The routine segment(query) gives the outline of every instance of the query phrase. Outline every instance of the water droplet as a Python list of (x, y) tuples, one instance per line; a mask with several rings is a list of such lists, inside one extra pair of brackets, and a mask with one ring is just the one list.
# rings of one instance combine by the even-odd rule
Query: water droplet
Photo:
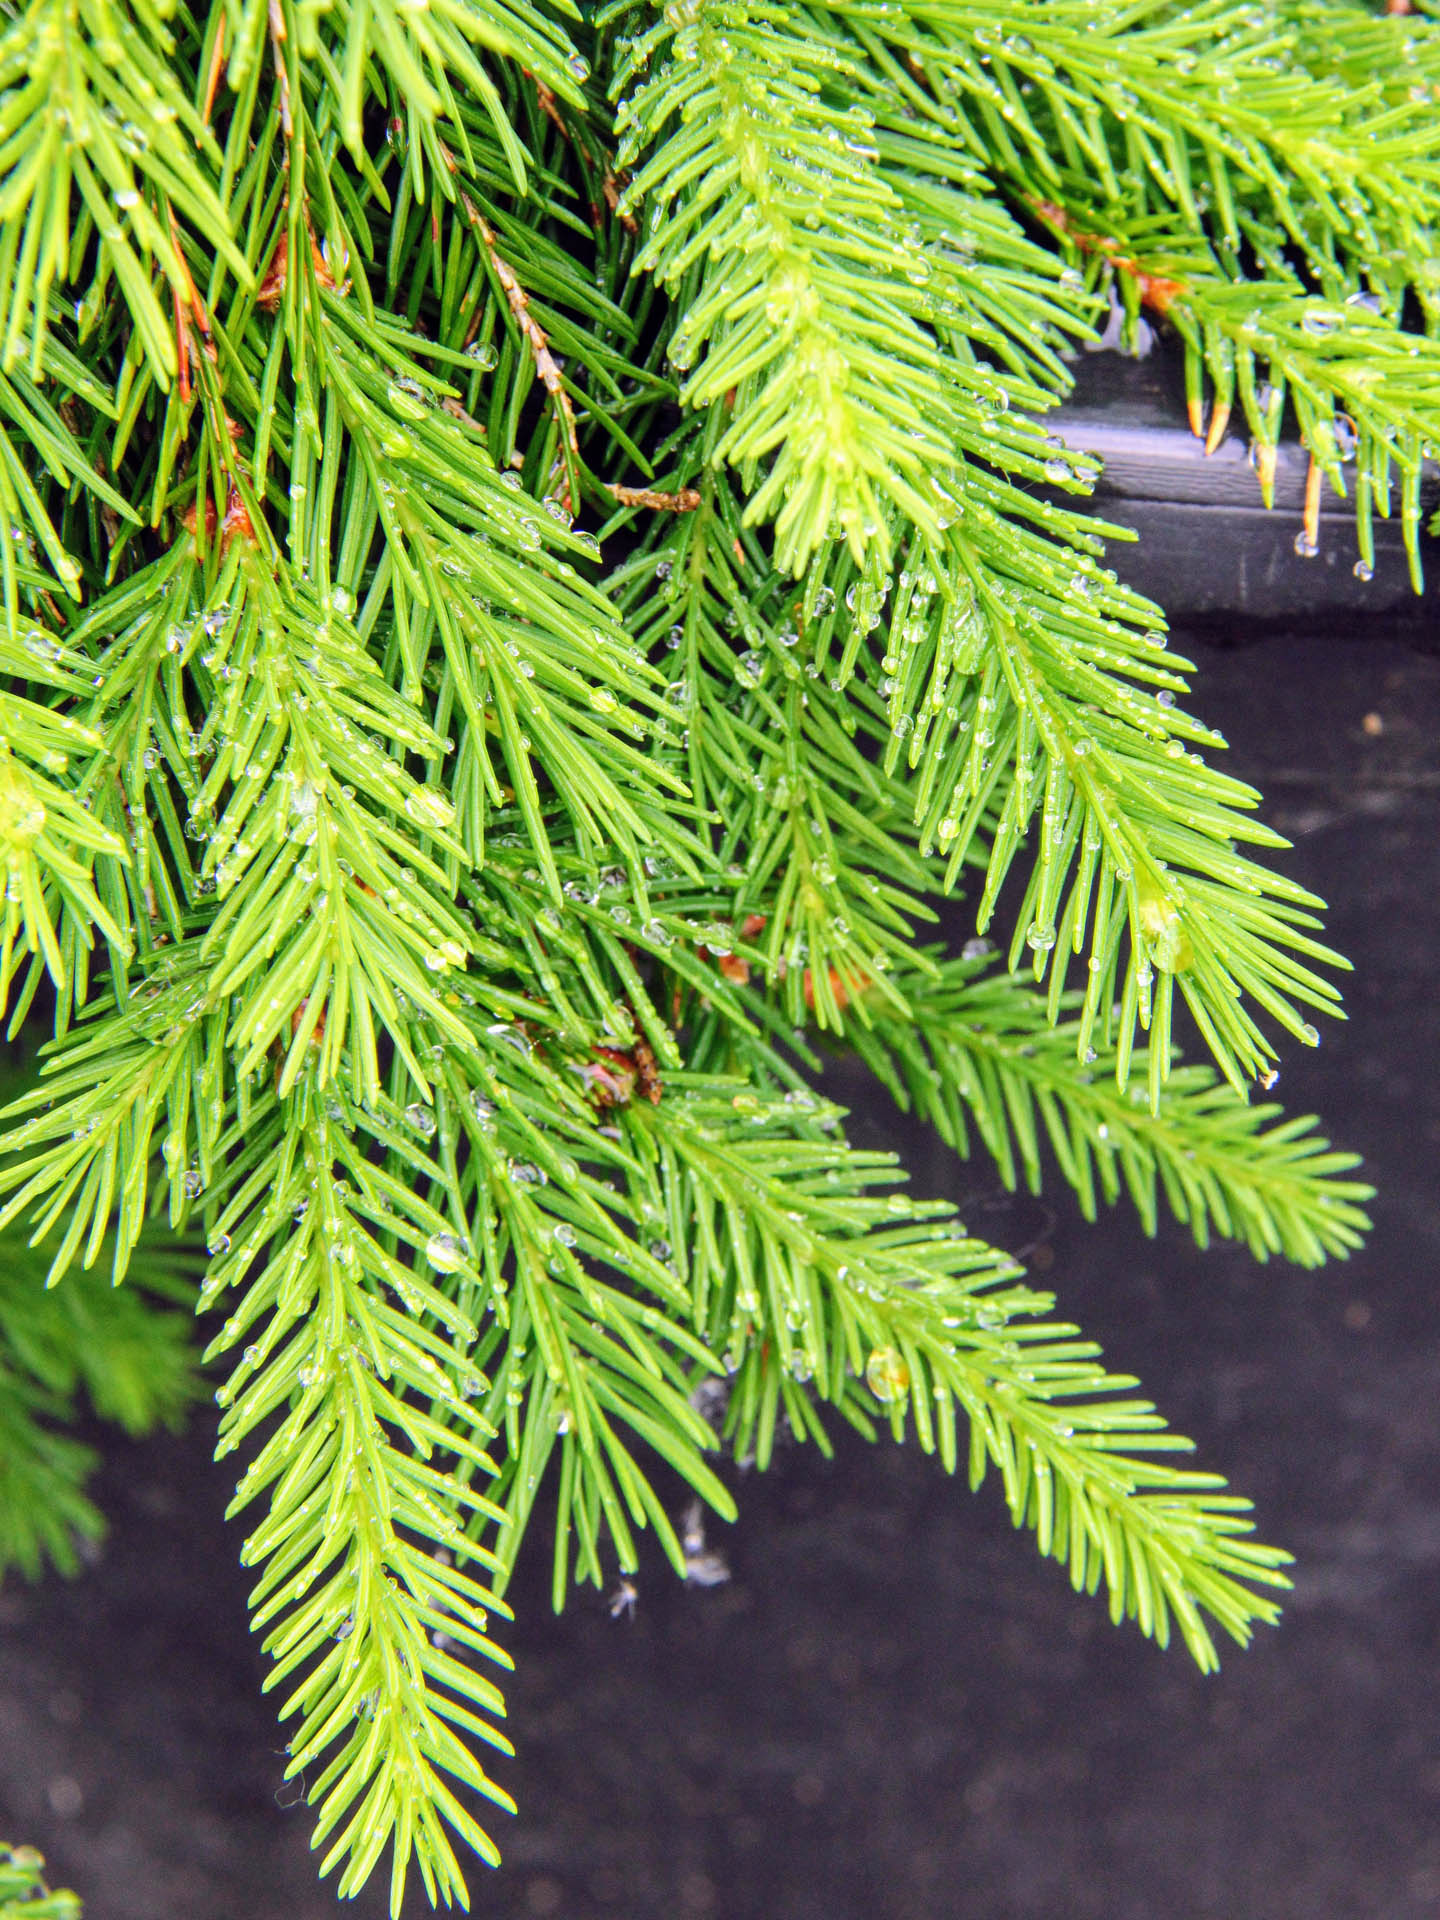
[(403, 376), (391, 382), (388, 389), (388, 397), (395, 412), (412, 420), (424, 420), (428, 411), (425, 390), (417, 380), (409, 376)]
[(876, 1398), (886, 1404), (904, 1398), (910, 1387), (910, 1371), (902, 1355), (893, 1347), (885, 1346), (873, 1350), (866, 1363), (865, 1374), (866, 1383)]
[(405, 1107), (405, 1119), (412, 1129), (423, 1138), (428, 1139), (435, 1133), (436, 1125), (433, 1115), (426, 1106), (418, 1102), (414, 1102)]
[(454, 824), (455, 808), (443, 793), (433, 787), (417, 787), (407, 796), (404, 804), (407, 815), (421, 825), (444, 831)]
[[(1143, 878), (1137, 883), (1139, 927), (1150, 943), (1154, 964), (1165, 972), (1182, 972), (1193, 963), (1192, 943), (1179, 908), (1148, 879)], [(1139, 974), (1142, 983), (1148, 982), (1150, 972), (1147, 964), (1141, 967)]]
[(436, 1232), (426, 1243), (425, 1256), (430, 1265), (439, 1273), (453, 1273), (463, 1265), (466, 1257), (465, 1243), (454, 1234), (447, 1232)]
[(1324, 337), (1334, 332), (1341, 323), (1341, 317), (1332, 310), (1321, 306), (1308, 306), (1301, 319), (1302, 330), (1312, 337)]
[(1047, 951), (1055, 947), (1057, 936), (1054, 926), (1042, 926), (1038, 923), (1032, 923), (1026, 933), (1026, 943), (1034, 951)]
[(1369, 583), (1373, 579), (1374, 567), (1361, 559), (1355, 562), (1352, 570), (1354, 577), (1364, 583)]

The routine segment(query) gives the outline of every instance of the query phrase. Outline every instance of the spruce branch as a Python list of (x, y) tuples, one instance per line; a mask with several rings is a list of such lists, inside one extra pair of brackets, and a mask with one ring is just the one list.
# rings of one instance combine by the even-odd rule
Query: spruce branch
[(0, 946), (0, 1008), (7, 1005), (17, 969), (32, 960), (12, 1024), (12, 1032), (35, 992), (41, 969), (48, 972), (65, 1009), (79, 984), (97, 929), (115, 949), (129, 948), (128, 915), (117, 868), (127, 859), (124, 838), (93, 816), (68, 778), (73, 760), (83, 761), (104, 744), (95, 730), (58, 706), (58, 697), (77, 695), (90, 684), (84, 657), (65, 650), (42, 627), (26, 622), (22, 641), (0, 635), (0, 666), (19, 675), (56, 706), (11, 692), (0, 694), (0, 851), (7, 873), (3, 942)]
[(584, 1092), (619, 1049), (592, 1046), (558, 1067), (524, 1048), (518, 1074), (508, 1062), (476, 1077), (472, 1060), (453, 1059), (437, 1107), (439, 1150), (455, 1167), (456, 1192), (475, 1241), (474, 1262), (498, 1311), (475, 1356), (492, 1380), (478, 1408), (504, 1441), (495, 1493), (506, 1513), (494, 1546), (501, 1579), (508, 1578), (548, 1461), (558, 1445), (560, 1502), (555, 1534), (556, 1604), (566, 1589), (572, 1531), (577, 1543), (577, 1576), (600, 1580), (602, 1526), (623, 1570), (637, 1565), (634, 1529), (652, 1525), (675, 1566), (683, 1571), (683, 1551), (632, 1442), (658, 1454), (718, 1511), (733, 1519), (732, 1497), (701, 1458), (714, 1436), (688, 1403), (687, 1367), (715, 1367), (707, 1349), (675, 1315), (685, 1296), (655, 1246), (645, 1247), (641, 1220), (614, 1176), (629, 1160), (602, 1131)]
[[(990, 1463), (998, 1469), (1015, 1523), (1034, 1528), (1040, 1550), (1068, 1565), (1076, 1590), (1107, 1586), (1113, 1619), (1131, 1616), (1163, 1645), (1173, 1617), (1202, 1670), (1218, 1664), (1201, 1608), (1243, 1645), (1256, 1621), (1273, 1621), (1277, 1609), (1252, 1586), (1284, 1586), (1285, 1555), (1248, 1540), (1247, 1504), (1221, 1491), (1223, 1480), (1144, 1459), (1147, 1454), (1190, 1450), (1143, 1400), (1118, 1399), (1137, 1383), (1104, 1373), (1093, 1346), (1046, 1318), (1051, 1298), (1011, 1284), (1019, 1269), (953, 1226), (949, 1208), (866, 1191), (895, 1177), (891, 1156), (857, 1153), (829, 1135), (840, 1115), (803, 1094), (779, 1099), (714, 1081), (692, 1083), (648, 1151), (657, 1206), (679, 1231), (677, 1267), (692, 1291), (694, 1317), (736, 1370), (729, 1430), (765, 1457), (782, 1405), (798, 1438), (819, 1425), (801, 1403), (813, 1396), (865, 1417), (859, 1379), (899, 1438), (910, 1416), (920, 1444), (953, 1472), (958, 1460), (957, 1407), (970, 1422), (969, 1473), (978, 1488)], [(658, 1121), (635, 1108), (631, 1128), (655, 1136)]]
[[(20, 580), (15, 549), (21, 543), (32, 553), (37, 544), (58, 581), (72, 598), (80, 593), (82, 569), (56, 527), (56, 518), (64, 522), (67, 490), (83, 487), (111, 516), (134, 523), (137, 518), (133, 508), (97, 468), (94, 456), (79, 440), (82, 408), (105, 417), (113, 416), (113, 399), (75, 355), (60, 347), (52, 334), (44, 342), (39, 384), (18, 368), (0, 378), (0, 515), (0, 559), (10, 637), (20, 631)], [(47, 384), (61, 390), (58, 407), (45, 391)], [(41, 583), (32, 577), (31, 590)]]
[(48, 1281), (57, 1281), (77, 1257), (86, 1268), (97, 1262), (114, 1229), (112, 1260), (115, 1281), (122, 1279), (148, 1220), (156, 1129), (164, 1125), (161, 1143), (171, 1225), (183, 1227), (219, 1148), (228, 1077), (222, 1045), (223, 1017), (206, 1008), (205, 982), (191, 946), (162, 957), (120, 1012), (100, 1006), (48, 1059), (42, 1084), (9, 1104), (7, 1118), (32, 1114), (9, 1129), (0, 1142), (8, 1157), (0, 1171), (0, 1190), (8, 1194), (0, 1229), (29, 1211), (35, 1220), (34, 1245), (63, 1219), (65, 1228), (51, 1260)]
[[(1291, 20), (1215, 0), (1178, 19), (1158, 0), (1099, 23), (1083, 3), (972, 4), (972, 0), (919, 0), (898, 10), (868, 6), (834, 9), (870, 35), (893, 44), (936, 88), (950, 133), (1035, 199), (1047, 198), (1071, 178), (1087, 182), (1087, 197), (1122, 205), (1132, 191), (1151, 204), (1176, 208), (1195, 229), (1208, 219), (1231, 254), (1239, 251), (1249, 217), (1273, 223), (1318, 274), (1346, 256), (1358, 264), (1393, 246), (1399, 258), (1429, 260), (1440, 151), (1427, 99), (1412, 91), (1399, 98), (1376, 76), (1308, 70)], [(1393, 47), (1410, 35), (1409, 27), (1386, 26)], [(1335, 15), (1338, 9), (1308, 8), (1308, 16)]]
[(35, 1848), (0, 1842), (0, 1920), (81, 1920), (81, 1901), (72, 1891), (50, 1888), (43, 1877), (45, 1859)]
[[(871, 547), (886, 554), (895, 511), (933, 535), (953, 512), (953, 473), (958, 451), (980, 447), (988, 378), (972, 367), (947, 361), (928, 322), (954, 274), (901, 225), (904, 205), (877, 165), (873, 117), (863, 99), (842, 110), (834, 96), (860, 90), (853, 62), (842, 46), (796, 32), (783, 7), (748, 12), (702, 3), (678, 26), (662, 21), (631, 49), (616, 89), (659, 56), (660, 69), (626, 96), (617, 118), (626, 135), (620, 161), (634, 170), (626, 204), (650, 201), (652, 228), (635, 265), (656, 275), (682, 306), (667, 356), (686, 375), (681, 398), (692, 407), (725, 402), (730, 416), (710, 457), (738, 465), (752, 491), (744, 512), (747, 526), (773, 517), (780, 568), (797, 573), (834, 528), (860, 561)], [(1002, 436), (1018, 443), (1038, 436), (1033, 425), (1016, 421)]]
[(174, 331), (151, 281), (154, 264), (179, 298), (188, 291), (188, 275), (173, 236), (172, 209), (202, 233), (242, 279), (248, 276), (214, 180), (218, 149), (174, 70), (175, 38), (163, 20), (166, 9), (148, 4), (112, 8), (66, 0), (33, 0), (0, 34), (0, 153), (5, 177), (0, 196), (0, 316), (4, 316), (0, 361), (7, 373), (24, 361), (33, 380), (40, 375), (51, 318), (51, 295), (69, 282), (72, 260), (96, 240), (96, 276), (80, 305), (98, 308), (113, 277), (155, 378), (166, 386), (178, 369)]
[[(1049, 201), (1036, 209), (1040, 217), (1126, 290), (1128, 307), (1144, 302), (1162, 311), (1184, 342), (1191, 427), (1213, 453), (1224, 438), (1237, 399), (1251, 434), (1251, 457), (1264, 503), (1271, 505), (1278, 443), (1288, 399), (1312, 463), (1297, 551), (1314, 553), (1317, 537), (1322, 475), (1341, 498), (1351, 493), (1345, 470), (1352, 465), (1361, 577), (1374, 566), (1373, 515), (1389, 518), (1398, 480), (1402, 527), (1415, 590), (1422, 588), (1419, 545), (1421, 480), (1426, 449), (1440, 432), (1434, 343), (1400, 330), (1397, 300), (1363, 288), (1328, 298), (1312, 294), (1278, 262), (1267, 278), (1234, 278), (1206, 243), (1157, 223), (1113, 223), (1110, 234), (1091, 234), (1065, 209)], [(1213, 396), (1206, 425), (1207, 389)]]
[(1161, 1196), (1204, 1248), (1212, 1233), (1243, 1240), (1262, 1262), (1274, 1252), (1309, 1267), (1357, 1248), (1370, 1222), (1361, 1207), (1374, 1189), (1344, 1176), (1358, 1164), (1358, 1155), (1330, 1150), (1312, 1116), (1281, 1121), (1277, 1104), (1246, 1104), (1202, 1065), (1173, 1069), (1155, 1113), (1114, 1086), (1112, 1063), (1097, 1053), (1077, 1063), (1074, 1021), (1051, 1025), (1048, 1009), (1033, 987), (964, 959), (942, 963), (939, 976), (915, 973), (892, 981), (908, 1012), (908, 1026), (886, 1009), (876, 1009), (870, 1026), (853, 1029), (850, 1043), (900, 1103), (927, 1118), (945, 1140), (968, 1157), (971, 1125), (1011, 1190), (1022, 1177), (1032, 1192), (1040, 1191), (1042, 1143), (1047, 1143), (1088, 1220), (1096, 1217), (1097, 1192), (1110, 1205), (1125, 1191), (1151, 1236), (1156, 1230)]
[(77, 1543), (96, 1541), (104, 1532), (103, 1517), (83, 1489), (99, 1458), (93, 1449), (54, 1429), (53, 1422), (69, 1410), (64, 1401), (0, 1358), (0, 1572), (13, 1568), (34, 1581), (49, 1563), (63, 1573), (75, 1574), (80, 1565)]
[[(504, 1808), (513, 1804), (476, 1758), (473, 1742), (511, 1751), (490, 1721), (504, 1710), (498, 1689), (449, 1646), (510, 1666), (486, 1633), (488, 1611), (505, 1607), (462, 1563), (493, 1563), (461, 1530), (466, 1512), (501, 1513), (469, 1483), (434, 1462), (453, 1457), (488, 1472), (487, 1428), (471, 1402), (484, 1381), (463, 1357), (476, 1326), (393, 1248), (420, 1245), (439, 1275), (459, 1270), (459, 1242), (441, 1214), (371, 1165), (353, 1131), (328, 1117), (312, 1080), (296, 1092), (300, 1116), (269, 1128), (268, 1151), (230, 1202), (203, 1303), (243, 1284), (243, 1299), (208, 1352), (213, 1355), (250, 1340), (222, 1391), (221, 1454), (231, 1452), (275, 1411), (284, 1411), (240, 1479), (232, 1513), (268, 1494), (268, 1512), (248, 1538), (242, 1558), (265, 1569), (251, 1599), (274, 1666), (266, 1687), (293, 1684), (280, 1716), (297, 1719), (287, 1777), (325, 1760), (308, 1798), (319, 1807), (315, 1845), (330, 1841), (321, 1872), (343, 1861), (339, 1893), (354, 1893), (392, 1845), (391, 1909), (398, 1912), (412, 1858), (433, 1901), (466, 1901), (465, 1881), (444, 1825), (488, 1861), (499, 1860), (493, 1844), (445, 1781), (453, 1778)], [(265, 1244), (274, 1244), (260, 1284), (243, 1283)]]
[[(910, 952), (912, 919), (933, 912), (920, 899), (929, 878), (914, 849), (904, 788), (875, 770), (864, 739), (878, 734), (876, 703), (840, 702), (821, 680), (817, 662), (836, 626), (836, 595), (817, 570), (802, 588), (744, 551), (742, 506), (725, 478), (706, 478), (695, 513), (666, 526), (612, 579), (644, 642), (654, 651), (663, 643), (674, 664), (666, 704), (688, 727), (686, 774), (691, 789), (724, 822), (716, 859), (740, 881), (715, 908), (705, 944), (738, 977), (754, 963), (782, 986), (788, 1017), (838, 1027), (852, 989), (883, 979)], [(689, 903), (697, 913), (714, 892), (707, 886)]]
[(104, 1520), (85, 1489), (98, 1455), (63, 1431), (76, 1417), (82, 1395), (93, 1414), (139, 1436), (161, 1425), (178, 1427), (197, 1390), (187, 1311), (195, 1303), (194, 1259), (149, 1236), (137, 1260), (133, 1286), (118, 1291), (100, 1276), (73, 1277), (63, 1288), (45, 1289), (45, 1265), (12, 1230), (0, 1234), (0, 1475), (0, 1576), (12, 1567), (33, 1581), (47, 1564), (68, 1575), (79, 1571), (81, 1546), (104, 1535)]
[[(982, 831), (991, 843), (976, 929), (984, 932), (1011, 864), (1034, 823), (1039, 841), (1011, 944), (1012, 966), (1029, 948), (1037, 981), (1049, 970), (1054, 1015), (1071, 959), (1089, 949), (1089, 976), (1076, 1045), (1114, 1042), (1118, 1083), (1125, 1085), (1137, 1027), (1150, 1030), (1149, 1076), (1152, 1105), (1169, 1067), (1171, 1011), (1177, 986), (1221, 1069), (1238, 1091), (1275, 1056), (1246, 999), (1309, 1045), (1319, 1040), (1301, 1009), (1337, 1010), (1338, 992), (1310, 963), (1345, 964), (1313, 938), (1315, 897), (1243, 855), (1236, 845), (1277, 846), (1281, 837), (1249, 816), (1260, 795), (1205, 763), (1199, 747), (1224, 743), (1175, 704), (1188, 663), (1169, 655), (1153, 608), (1125, 589), (1084, 550), (1092, 524), (1040, 503), (1033, 531), (1002, 516), (1015, 497), (995, 489), (994, 504), (976, 504), (949, 538), (948, 566), (916, 558), (897, 576), (895, 601), (883, 622), (885, 655), (866, 664), (888, 700), (891, 734), (886, 760), (914, 767), (921, 845), (948, 851), (947, 884), (953, 884)], [(857, 620), (840, 665), (844, 679), (881, 623), (889, 583), (856, 583)]]

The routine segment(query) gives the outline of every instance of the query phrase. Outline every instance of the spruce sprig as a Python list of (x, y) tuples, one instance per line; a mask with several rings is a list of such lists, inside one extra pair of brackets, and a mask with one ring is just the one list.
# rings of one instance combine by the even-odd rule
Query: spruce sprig
[(1119, 1092), (1108, 1061), (1093, 1048), (1077, 1063), (1073, 1018), (1052, 1026), (1046, 1005), (1030, 985), (989, 969), (983, 959), (944, 961), (937, 976), (916, 975), (894, 982), (906, 1004), (908, 1024), (878, 1009), (873, 1027), (855, 1030), (853, 1047), (900, 1102), (926, 1117), (947, 1142), (968, 1157), (971, 1128), (994, 1160), (1005, 1186), (1041, 1190), (1043, 1148), (1048, 1146), (1087, 1219), (1095, 1218), (1098, 1196), (1112, 1205), (1124, 1190), (1151, 1236), (1157, 1231), (1160, 1198), (1205, 1247), (1213, 1234), (1243, 1240), (1259, 1261), (1277, 1253), (1303, 1266), (1316, 1266), (1357, 1249), (1370, 1222), (1362, 1209), (1373, 1188), (1341, 1177), (1358, 1166), (1358, 1155), (1330, 1150), (1311, 1116), (1282, 1120), (1279, 1104), (1245, 1102), (1201, 1064), (1172, 1069), (1156, 1112), (1143, 1105), (1139, 1086)]

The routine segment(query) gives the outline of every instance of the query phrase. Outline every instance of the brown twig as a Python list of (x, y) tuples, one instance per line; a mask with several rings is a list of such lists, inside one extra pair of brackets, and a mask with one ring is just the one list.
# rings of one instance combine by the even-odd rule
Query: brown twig
[(179, 387), (182, 401), (188, 404), (193, 396), (190, 373), (193, 347), (186, 309), (203, 338), (206, 352), (212, 360), (216, 358), (207, 312), (195, 286), (184, 255), (177, 221), (171, 208), (169, 220), (176, 270), (171, 286), (175, 324)]
[(288, 227), (282, 227), (264, 276), (256, 293), (256, 305), (265, 312), (274, 313), (279, 309), (286, 282), (288, 266)]
[[(1058, 232), (1072, 239), (1081, 250), (1098, 253), (1135, 282), (1142, 304), (1163, 315), (1190, 291), (1184, 281), (1150, 273), (1135, 259), (1121, 252), (1117, 240), (1078, 229), (1065, 209), (1050, 201), (1031, 201), (1037, 215)], [(1202, 400), (1197, 395), (1188, 402), (1189, 425), (1194, 436), (1204, 439), (1206, 456), (1213, 454), (1223, 441), (1231, 414), (1230, 402), (1218, 402), (1213, 409), (1207, 433), (1204, 425)]]
[(602, 183), (602, 192), (610, 212), (631, 236), (639, 233), (639, 224), (633, 213), (621, 210), (620, 202), (623, 189), (627, 183), (626, 176), (616, 174), (607, 168)]
[(544, 114), (552, 123), (567, 142), (571, 139), (570, 131), (559, 109), (556, 96), (547, 83), (532, 74), (528, 74), (536, 90), (537, 103)]
[[(515, 323), (529, 347), (538, 376), (554, 403), (564, 444), (573, 466), (578, 469), (579, 458), (578, 435), (573, 408), (547, 337), (530, 310), (528, 295), (499, 251), (495, 233), (468, 195), (462, 191), (460, 199), (467, 220), (482, 241)], [(568, 511), (573, 507), (569, 474), (562, 481), (561, 504)], [(479, 310), (472, 325), (478, 329)]]
[[(289, 258), (288, 226), (281, 229), (264, 277), (256, 294), (256, 305), (268, 313), (278, 312), (287, 282)], [(326, 290), (336, 291), (335, 280), (311, 225), (307, 210), (307, 226), (310, 240), (312, 267), (317, 283)]]
[(1135, 259), (1121, 252), (1119, 242), (1113, 238), (1095, 234), (1076, 227), (1067, 211), (1054, 202), (1037, 200), (1030, 203), (1038, 216), (1054, 229), (1073, 240), (1082, 251), (1100, 254), (1135, 282), (1141, 302), (1162, 315), (1188, 291), (1185, 283), (1168, 277), (1152, 274)]
[(172, 284), (171, 290), (174, 319), (180, 396), (182, 403), (188, 406), (192, 397), (192, 389), (190, 379), (190, 343), (179, 289)]
[(482, 437), (486, 437), (487, 429), (468, 412), (460, 401), (452, 396), (443, 396), (440, 401), (441, 410)]
[[(254, 546), (257, 542), (255, 527), (238, 484), (237, 474), (239, 470), (238, 447), (242, 429), (227, 412), (223, 417), (224, 433), (229, 442), (229, 455), (221, 455), (220, 463), (227, 482), (226, 506), (223, 520), (219, 519), (214, 497), (207, 490), (204, 506), (205, 545), (209, 545), (218, 531), (220, 535), (222, 555), (237, 537)], [(199, 547), (199, 516), (193, 504), (180, 513), (181, 523), (195, 538)]]
[[(205, 501), (205, 531), (207, 548), (219, 531), (223, 555), (236, 538), (243, 538), (251, 547), (256, 544), (254, 525), (234, 479), (232, 475), (228, 479), (226, 509), (223, 520), (219, 520), (214, 499), (207, 493)], [(181, 524), (196, 538), (197, 550), (199, 546), (197, 510), (193, 504), (181, 512)]]
[(207, 70), (201, 122), (208, 127), (211, 119), (214, 103), (225, 62), (226, 18), (222, 12), (219, 16), (215, 39), (212, 46), (210, 62)]
[(686, 488), (673, 492), (611, 484), (606, 488), (619, 504), (644, 507), (659, 511), (690, 512), (697, 510), (701, 504), (701, 494), (696, 488)]

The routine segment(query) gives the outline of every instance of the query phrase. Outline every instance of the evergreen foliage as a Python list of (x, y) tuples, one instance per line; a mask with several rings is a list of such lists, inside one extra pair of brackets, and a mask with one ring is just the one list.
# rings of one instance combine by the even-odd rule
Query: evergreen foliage
[[(963, 1154), (973, 1132), (1010, 1186), (1053, 1165), (1090, 1217), (1101, 1197), (1312, 1266), (1359, 1245), (1368, 1190), (1314, 1127), (1250, 1096), (1340, 1002), (1316, 900), (1277, 869), (1256, 792), (1217, 768), (1160, 611), (1118, 581), (1085, 500), (1097, 470), (1045, 426), (1106, 310), (1163, 317), (1185, 344), (1193, 426), (1213, 448), (1242, 418), (1267, 500), (1282, 424), (1298, 427), (1313, 464), (1299, 549), (1312, 550), (1322, 485), (1354, 497), (1364, 570), (1396, 500), (1418, 586), (1421, 464), (1440, 439), (1440, 33), (1433, 7), (1391, 18), (1356, 0), (860, 0), (571, 4), (565, 0), (20, 0), (0, 28), (0, 837), (6, 872), (0, 987), (13, 1035), (49, 1035), (0, 1141), (0, 1567), (70, 1566), (100, 1520), (83, 1491), (91, 1455), (61, 1430), (78, 1394), (133, 1431), (178, 1416), (192, 1389), (177, 1305), (204, 1313), (263, 1640), (326, 1869), (353, 1893), (388, 1853), (395, 1911), (414, 1870), (432, 1901), (467, 1901), (460, 1848), (497, 1861), (482, 1802), (503, 1808), (503, 1593), (532, 1517), (553, 1539), (554, 1596), (632, 1572), (647, 1528), (683, 1578), (709, 1578), (687, 1498), (734, 1517), (721, 1451), (767, 1465), (779, 1428), (827, 1448), (834, 1420), (914, 1438), (977, 1487), (990, 1471), (1041, 1550), (1163, 1644), (1174, 1626), (1202, 1668), (1275, 1614), (1285, 1559), (1147, 1401), (944, 1203), (916, 1200), (814, 1087), (821, 1046), (846, 1048)], [(941, 897), (965, 898), (974, 937), (952, 958), (929, 937)], [(1176, 1019), (1214, 1064), (1178, 1063)]]
[(44, 1858), (31, 1846), (14, 1846), (0, 1841), (0, 1920), (81, 1920), (81, 1903), (74, 1893), (64, 1890), (51, 1890), (43, 1878)]
[(188, 1321), (195, 1301), (196, 1261), (149, 1230), (134, 1285), (118, 1290), (97, 1270), (77, 1272), (64, 1288), (44, 1289), (47, 1258), (26, 1245), (25, 1233), (13, 1227), (0, 1236), (0, 1578), (13, 1569), (33, 1580), (47, 1561), (68, 1574), (79, 1570), (81, 1545), (103, 1535), (104, 1520), (84, 1488), (96, 1462), (95, 1450), (64, 1431), (84, 1409), (138, 1436), (163, 1425), (177, 1427), (199, 1394)]

